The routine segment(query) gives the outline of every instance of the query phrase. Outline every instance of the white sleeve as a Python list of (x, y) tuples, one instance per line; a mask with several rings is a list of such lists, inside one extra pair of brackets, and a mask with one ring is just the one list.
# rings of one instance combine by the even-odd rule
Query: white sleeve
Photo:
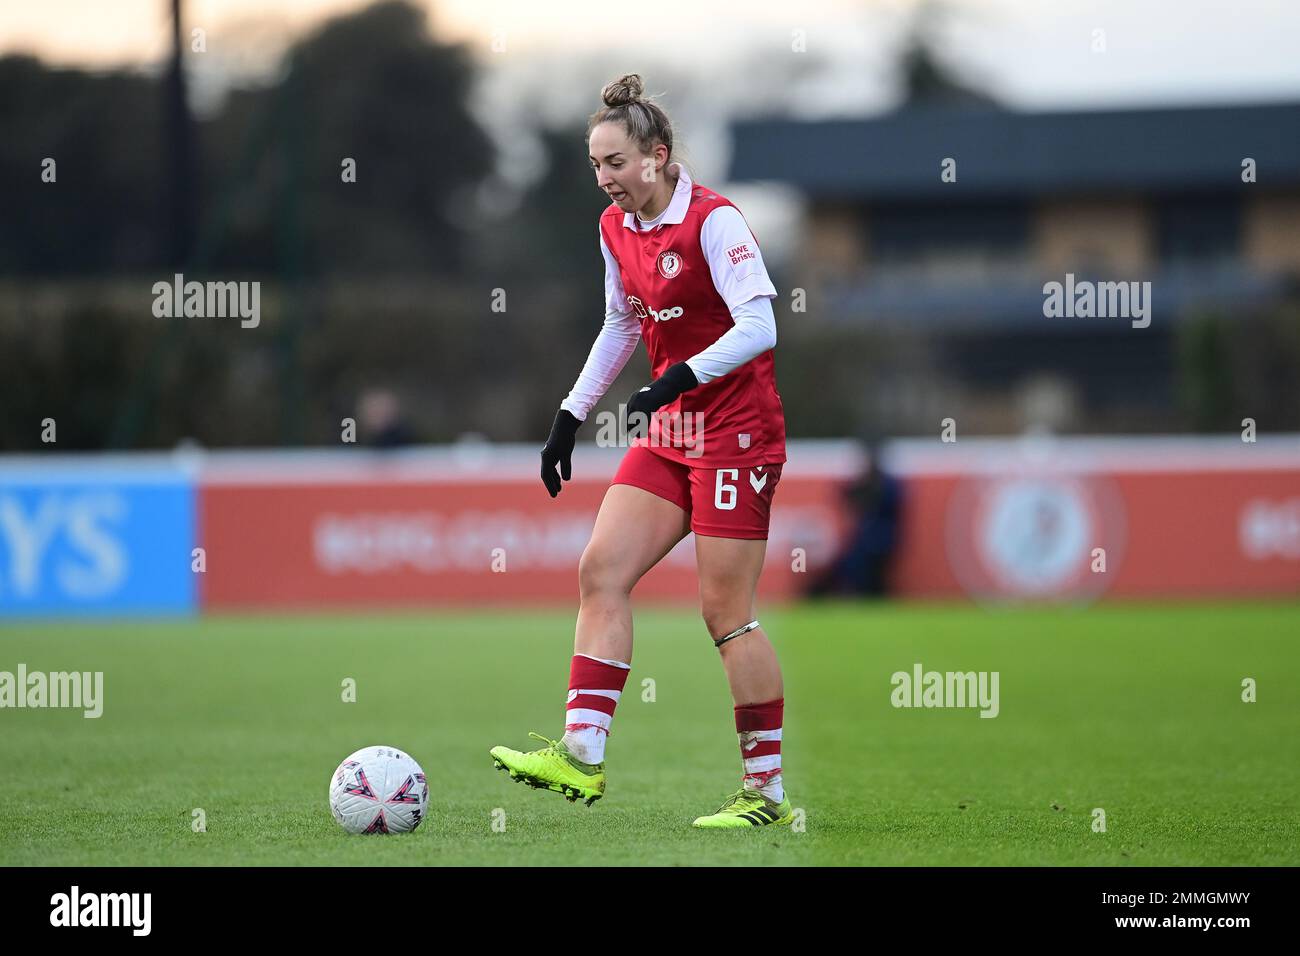
[(700, 234), (701, 249), (709, 265), (715, 287), (730, 310), (739, 305), (757, 296), (777, 296), (776, 291), (768, 275), (757, 243), (739, 210), (732, 206), (720, 206), (711, 212), (702, 224)]
[(605, 264), (605, 289), (606, 307), (604, 324), (572, 389), (560, 407), (570, 412), (580, 421), (584, 421), (592, 408), (603, 396), (625, 366), (635, 349), (640, 336), (640, 323), (629, 306), (622, 285), (617, 263), (601, 235), (600, 246)]
[(735, 325), (710, 346), (686, 361), (702, 385), (724, 375), (774, 347), (776, 343), (776, 326), (771, 301), (777, 293), (767, 274), (757, 243), (739, 211), (730, 205), (713, 210), (702, 225), (700, 236), (702, 251), (708, 261), (715, 287), (731, 312)]
[(774, 347), (776, 343), (776, 327), (770, 297), (758, 296), (731, 309), (735, 325), (710, 346), (686, 360), (701, 385), (730, 372)]

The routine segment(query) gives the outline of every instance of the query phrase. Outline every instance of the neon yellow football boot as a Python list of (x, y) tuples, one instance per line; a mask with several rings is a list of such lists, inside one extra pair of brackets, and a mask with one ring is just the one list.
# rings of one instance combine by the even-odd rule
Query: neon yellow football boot
[(693, 826), (703, 828), (749, 828), (768, 825), (789, 825), (793, 819), (793, 812), (788, 796), (778, 803), (767, 798), (758, 791), (743, 787), (727, 797), (721, 807), (712, 814), (694, 819)]
[(517, 782), (527, 783), (534, 788), (543, 788), (563, 794), (571, 803), (583, 798), (589, 807), (604, 795), (606, 780), (604, 763), (593, 765), (580, 762), (570, 752), (562, 741), (551, 740), (541, 735), (530, 732), (530, 736), (546, 742), (548, 746), (531, 752), (519, 752), (503, 746), (493, 747), (490, 751), (496, 769), (505, 771)]

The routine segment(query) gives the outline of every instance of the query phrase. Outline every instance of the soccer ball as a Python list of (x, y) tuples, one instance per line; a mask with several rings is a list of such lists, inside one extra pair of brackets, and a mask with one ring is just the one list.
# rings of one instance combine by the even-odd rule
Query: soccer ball
[(385, 746), (372, 746), (356, 751), (340, 764), (330, 780), (329, 801), (332, 814), (346, 832), (354, 834), (401, 833), (413, 831), (421, 822), (427, 811), (429, 791), (425, 774), (415, 760), (401, 751)]

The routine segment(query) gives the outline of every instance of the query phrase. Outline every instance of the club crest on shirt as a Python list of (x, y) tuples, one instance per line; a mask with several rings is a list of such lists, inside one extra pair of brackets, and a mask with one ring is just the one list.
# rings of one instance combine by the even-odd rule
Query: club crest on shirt
[(657, 263), (660, 274), (665, 278), (670, 279), (674, 277), (681, 271), (682, 265), (682, 260), (680, 255), (674, 251), (669, 250), (661, 253), (658, 257)]

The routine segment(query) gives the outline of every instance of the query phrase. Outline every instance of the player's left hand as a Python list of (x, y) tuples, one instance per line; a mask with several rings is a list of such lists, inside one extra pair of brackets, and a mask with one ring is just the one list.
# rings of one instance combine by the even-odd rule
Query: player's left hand
[(686, 362), (680, 362), (666, 369), (664, 374), (649, 385), (642, 388), (630, 398), (627, 404), (627, 413), (629, 421), (634, 413), (639, 412), (647, 416), (677, 398), (684, 392), (697, 387), (699, 383), (694, 373)]

